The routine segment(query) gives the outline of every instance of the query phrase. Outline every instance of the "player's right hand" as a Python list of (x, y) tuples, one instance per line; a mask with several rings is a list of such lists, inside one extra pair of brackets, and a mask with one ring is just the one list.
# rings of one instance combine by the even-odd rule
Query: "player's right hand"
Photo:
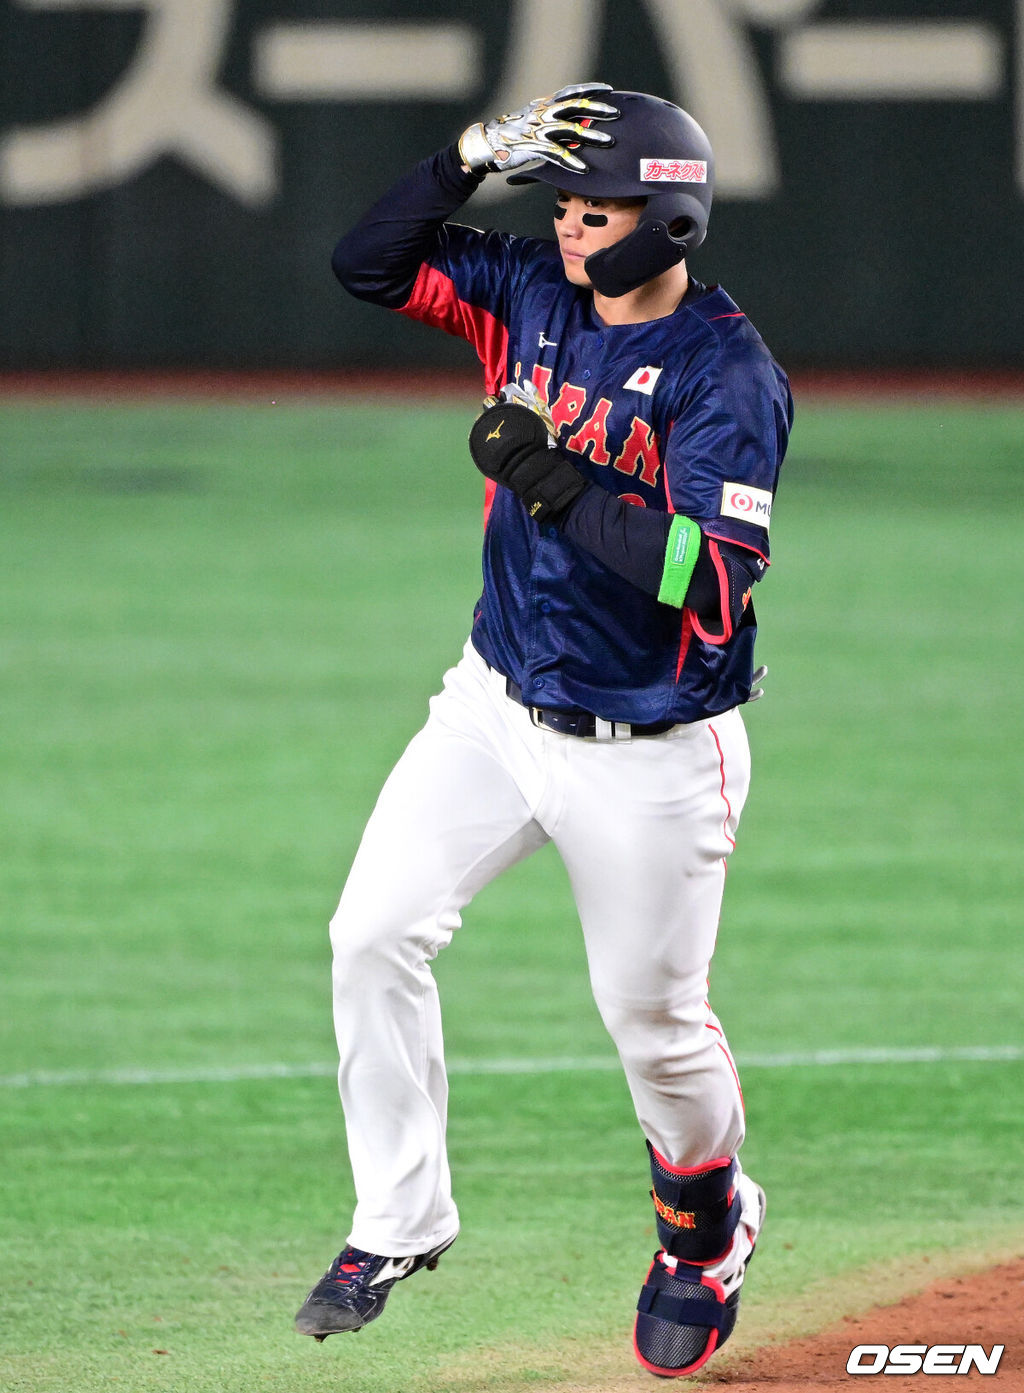
[(610, 104), (592, 99), (595, 94), (612, 90), (607, 83), (582, 83), (563, 87), (556, 93), (533, 100), (521, 109), (469, 127), (460, 138), (459, 151), (465, 166), (478, 173), (510, 171), (540, 160), (550, 162), (576, 174), (588, 172), (585, 161), (565, 146), (609, 145), (615, 142), (613, 136), (591, 126), (589, 122), (614, 120), (620, 116), (619, 110)]

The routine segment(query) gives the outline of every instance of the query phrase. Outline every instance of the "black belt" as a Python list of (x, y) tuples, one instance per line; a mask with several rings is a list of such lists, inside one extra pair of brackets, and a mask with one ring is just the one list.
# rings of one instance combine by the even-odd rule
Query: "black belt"
[[(586, 738), (595, 738), (598, 733), (599, 718), (590, 713), (579, 710), (560, 710), (536, 707), (527, 700), (518, 684), (506, 676), (505, 687), (507, 695), (528, 710), (533, 724), (560, 734)], [(645, 724), (600, 721), (608, 730), (609, 738), (618, 739), (661, 735), (672, 729), (679, 722), (667, 721)]]

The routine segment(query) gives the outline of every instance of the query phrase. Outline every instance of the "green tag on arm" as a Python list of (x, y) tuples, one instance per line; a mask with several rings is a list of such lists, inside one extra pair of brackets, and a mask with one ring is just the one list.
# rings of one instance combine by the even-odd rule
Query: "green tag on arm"
[(685, 516), (676, 514), (673, 518), (669, 532), (658, 600), (681, 609), (697, 562), (701, 541), (701, 530), (695, 522)]

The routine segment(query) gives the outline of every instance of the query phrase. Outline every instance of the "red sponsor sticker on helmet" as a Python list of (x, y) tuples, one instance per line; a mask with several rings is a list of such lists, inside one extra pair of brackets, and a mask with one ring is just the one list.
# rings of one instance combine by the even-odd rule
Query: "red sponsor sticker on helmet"
[(688, 159), (661, 159), (649, 157), (640, 160), (640, 178), (642, 182), (663, 182), (706, 183), (708, 166), (706, 160)]

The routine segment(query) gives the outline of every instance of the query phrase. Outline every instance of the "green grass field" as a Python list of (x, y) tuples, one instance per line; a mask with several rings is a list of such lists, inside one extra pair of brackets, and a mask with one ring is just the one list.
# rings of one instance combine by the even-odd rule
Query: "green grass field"
[[(438, 1271), (399, 1286), (378, 1325), (319, 1346), (292, 1333), (292, 1314), (344, 1238), (352, 1199), (333, 1079), (326, 924), (376, 791), (463, 643), (477, 589), (481, 489), (463, 444), (473, 406), (258, 401), (249, 404), (4, 402), (0, 414), (0, 821), (2, 1166), (0, 1388), (25, 1391), (454, 1393), (654, 1387), (628, 1349), (632, 1307), (654, 1243), (642, 1141), (588, 992), (575, 911), (558, 858), (546, 851), (487, 890), (468, 911), (460, 938), (438, 964), (452, 1067), (451, 1152), (464, 1233)], [(1024, 408), (934, 404), (802, 408), (772, 529), (775, 564), (757, 599), (769, 695), (748, 712), (756, 775), (730, 874), (712, 995), (743, 1068), (750, 1129), (744, 1163), (769, 1191), (770, 1215), (727, 1362), (757, 1342), (814, 1326), (851, 1304), (867, 1305), (954, 1263), (976, 1266), (1024, 1242), (1022, 1126), (1022, 659), (1018, 502)]]

